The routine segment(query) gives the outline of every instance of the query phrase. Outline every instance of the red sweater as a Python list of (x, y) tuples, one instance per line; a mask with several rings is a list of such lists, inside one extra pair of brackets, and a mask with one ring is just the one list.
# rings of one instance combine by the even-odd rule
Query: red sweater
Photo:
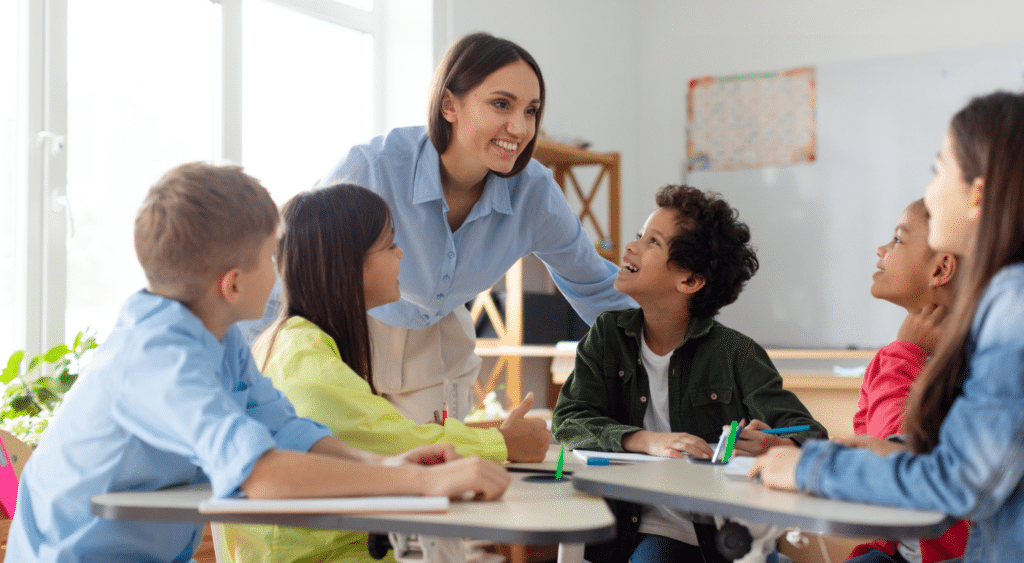
[[(868, 435), (884, 439), (889, 435), (903, 433), (903, 418), (911, 386), (921, 372), (928, 352), (913, 343), (896, 341), (880, 349), (867, 366), (858, 404), (858, 410), (853, 419), (855, 433)], [(963, 556), (970, 528), (969, 522), (965, 520), (954, 524), (938, 538), (920, 541), (923, 563), (930, 563)], [(892, 556), (896, 549), (896, 542), (888, 540), (878, 540), (859, 545), (850, 553), (851, 558), (876, 548)]]

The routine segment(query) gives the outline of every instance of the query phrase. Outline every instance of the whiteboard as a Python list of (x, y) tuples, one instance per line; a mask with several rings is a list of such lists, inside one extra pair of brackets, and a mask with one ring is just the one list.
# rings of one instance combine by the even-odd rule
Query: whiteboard
[(765, 347), (870, 348), (891, 343), (906, 313), (903, 308), (872, 298), (869, 290), (877, 259), (876, 248), (889, 240), (901, 211), (912, 201), (923, 196), (932, 175), (931, 169), (952, 115), (974, 96), (1000, 89), (1019, 91), (1024, 85), (1024, 43), (971, 50), (817, 66), (818, 160), (814, 164), (722, 172), (693, 171), (684, 180), (691, 185), (720, 192), (750, 226), (761, 267), (735, 303), (723, 309), (718, 320), (755, 339)]

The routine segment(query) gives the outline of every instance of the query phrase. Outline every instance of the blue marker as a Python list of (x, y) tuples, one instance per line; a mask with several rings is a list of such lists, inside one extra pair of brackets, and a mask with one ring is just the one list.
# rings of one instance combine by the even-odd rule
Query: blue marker
[(606, 466), (610, 465), (610, 460), (607, 458), (592, 457), (587, 459), (587, 466)]
[(795, 433), (809, 430), (811, 426), (807, 425), (798, 425), (800, 426), (795, 426), (771, 429), (760, 431), (766, 434), (778, 435), (781, 434)]

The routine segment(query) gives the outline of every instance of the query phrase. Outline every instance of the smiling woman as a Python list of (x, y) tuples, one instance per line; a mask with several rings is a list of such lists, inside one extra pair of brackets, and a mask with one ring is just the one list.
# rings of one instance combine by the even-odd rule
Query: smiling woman
[[(632, 300), (613, 289), (618, 267), (600, 257), (549, 171), (532, 158), (545, 102), (544, 80), (536, 60), (519, 45), (481, 32), (463, 37), (450, 48), (436, 70), (432, 83), (427, 127), (400, 128), (353, 149), (319, 184), (346, 182), (364, 186), (384, 197), (393, 213), (395, 242), (405, 253), (400, 274), (401, 300), (372, 309), (369, 320), (374, 347), (373, 383), (407, 418), (425, 423), (445, 401), (452, 416), (469, 414), (471, 388), (478, 375), (480, 360), (475, 353), (475, 332), (465, 304), (498, 281), (518, 259), (533, 252), (547, 265), (559, 289), (588, 324), (602, 311), (633, 306)], [(273, 302), (268, 307), (268, 317), (277, 313)]]

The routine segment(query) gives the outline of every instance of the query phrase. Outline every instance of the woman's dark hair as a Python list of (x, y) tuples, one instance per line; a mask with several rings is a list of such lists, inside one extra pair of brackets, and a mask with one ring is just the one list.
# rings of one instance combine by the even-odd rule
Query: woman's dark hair
[(690, 305), (690, 315), (695, 318), (713, 318), (724, 305), (734, 303), (745, 284), (760, 268), (755, 249), (750, 246), (750, 231), (746, 224), (738, 220), (738, 212), (714, 192), (706, 193), (687, 185), (666, 185), (655, 194), (658, 207), (676, 211), (677, 233), (671, 239), (669, 245), (669, 261), (703, 278), (706, 284), (693, 296)]
[(277, 267), (282, 286), (283, 307), (282, 314), (271, 329), (268, 353), (284, 321), (293, 316), (303, 317), (316, 325), (333, 339), (344, 362), (367, 381), (374, 393), (371, 349), (364, 289), (363, 268), (367, 253), (392, 222), (389, 208), (381, 197), (365, 188), (350, 184), (337, 184), (297, 194), (282, 209), (282, 231), (277, 248)]
[(944, 335), (911, 392), (905, 419), (905, 429), (911, 446), (918, 452), (929, 452), (937, 445), (940, 427), (962, 387), (968, 371), (968, 348), (971, 326), (981, 295), (996, 273), (1004, 266), (1024, 260), (1024, 95), (1004, 92), (996, 92), (973, 100), (953, 117), (949, 130), (955, 159), (961, 168), (963, 181), (970, 184), (980, 177), (983, 181), (980, 214), (968, 256), (964, 257), (964, 269)]
[(428, 112), (428, 135), (438, 153), (442, 154), (447, 150), (452, 139), (452, 124), (445, 119), (442, 113), (442, 102), (445, 91), (450, 91), (455, 97), (460, 98), (483, 82), (492, 73), (514, 62), (524, 61), (532, 68), (538, 79), (540, 90), (540, 104), (535, 114), (535, 134), (508, 173), (493, 172), (502, 177), (515, 176), (525, 168), (532, 158), (541, 123), (545, 99), (545, 84), (538, 64), (526, 50), (511, 41), (480, 32), (466, 35), (449, 48), (435, 71), (431, 84)]

